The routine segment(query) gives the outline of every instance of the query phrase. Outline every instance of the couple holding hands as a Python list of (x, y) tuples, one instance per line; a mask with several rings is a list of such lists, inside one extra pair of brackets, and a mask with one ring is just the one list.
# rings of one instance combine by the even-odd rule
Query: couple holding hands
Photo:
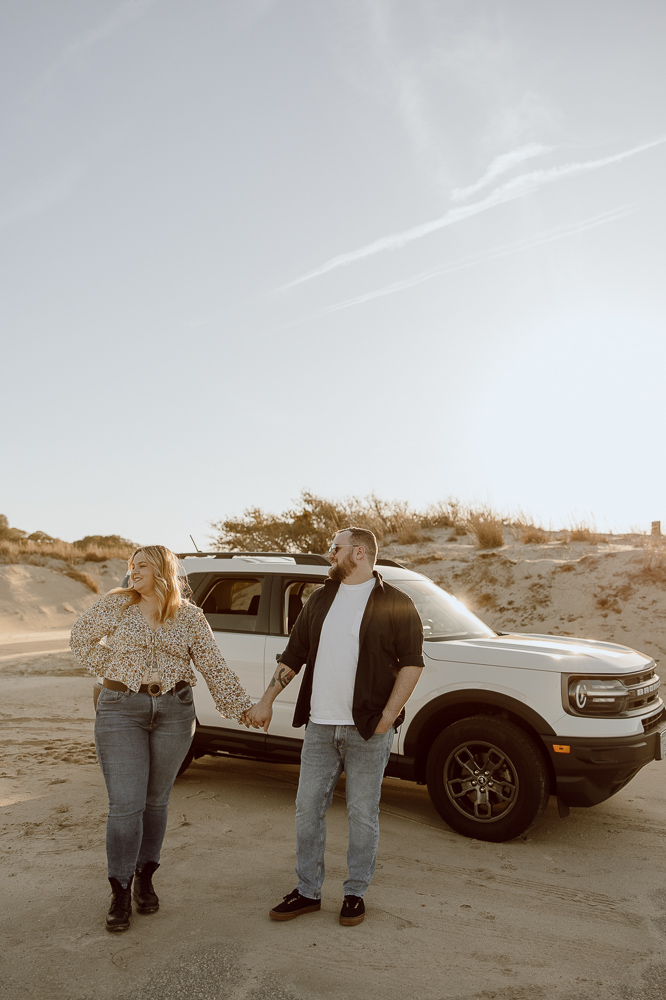
[(138, 913), (154, 913), (160, 905), (152, 883), (166, 829), (169, 794), (193, 738), (195, 722), (192, 686), (196, 681), (190, 661), (204, 677), (220, 715), (268, 732), (274, 700), (304, 666), (305, 670), (296, 703), (293, 726), (306, 726), (296, 801), (297, 887), (268, 913), (273, 920), (287, 920), (321, 909), (327, 813), (338, 778), (344, 770), (349, 823), (348, 872), (339, 919), (343, 925), (361, 924), (365, 915), (364, 896), (374, 874), (378, 846), (381, 785), (396, 729), (424, 665), (422, 623), (411, 599), (385, 582), (374, 569), (378, 545), (372, 531), (351, 526), (337, 532), (328, 553), (331, 565), (325, 585), (312, 594), (296, 621), (267, 690), (253, 706), (234, 672), (227, 667), (202, 610), (183, 597), (176, 556), (164, 546), (146, 546), (134, 552), (129, 561), (130, 586), (113, 590), (81, 615), (71, 631), (71, 648), (78, 659), (104, 682), (96, 706), (95, 742), (109, 797), (106, 845), (112, 900), (105, 924), (109, 931), (125, 931), (130, 923), (133, 896)]

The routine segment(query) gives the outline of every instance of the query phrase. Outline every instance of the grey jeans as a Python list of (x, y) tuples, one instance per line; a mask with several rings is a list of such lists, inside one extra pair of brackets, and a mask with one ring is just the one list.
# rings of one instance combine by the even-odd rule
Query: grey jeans
[(296, 803), (297, 860), (298, 892), (309, 898), (320, 898), (325, 872), (326, 813), (331, 804), (335, 786), (343, 770), (346, 778), (346, 796), (349, 825), (347, 861), (348, 876), (343, 885), (343, 893), (363, 897), (374, 875), (379, 837), (379, 806), (383, 776), (390, 755), (394, 734), (393, 726), (384, 734), (375, 734), (366, 742), (354, 726), (321, 725), (310, 722), (305, 733)]
[(192, 742), (195, 722), (192, 688), (188, 685), (179, 690), (154, 697), (146, 693), (123, 692), (102, 688), (97, 702), (95, 726), (95, 745), (107, 788), (109, 803), (106, 837), (108, 875), (126, 884), (134, 873), (136, 866), (159, 860), (166, 827), (169, 796), (180, 766)]

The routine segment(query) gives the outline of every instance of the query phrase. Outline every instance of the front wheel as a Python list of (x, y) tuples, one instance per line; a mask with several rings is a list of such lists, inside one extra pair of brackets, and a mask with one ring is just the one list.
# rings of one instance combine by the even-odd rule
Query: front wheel
[(428, 757), (426, 774), (428, 791), (436, 809), (449, 826), (462, 835), (492, 842), (502, 842), (516, 837), (530, 829), (542, 813), (548, 800), (549, 788), (547, 765), (538, 747), (522, 729), (512, 722), (494, 716), (474, 716), (454, 723), (442, 732), (433, 743)]

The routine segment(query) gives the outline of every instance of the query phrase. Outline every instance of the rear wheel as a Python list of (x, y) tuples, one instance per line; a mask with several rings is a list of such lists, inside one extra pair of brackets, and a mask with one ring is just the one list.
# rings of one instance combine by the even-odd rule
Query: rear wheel
[(474, 716), (454, 723), (441, 733), (433, 743), (427, 761), (427, 785), (431, 800), (442, 817), (453, 829), (465, 836), (492, 842), (502, 842), (516, 837), (530, 829), (544, 810), (549, 794), (547, 765), (538, 746), (519, 726), (507, 720), (491, 716)]

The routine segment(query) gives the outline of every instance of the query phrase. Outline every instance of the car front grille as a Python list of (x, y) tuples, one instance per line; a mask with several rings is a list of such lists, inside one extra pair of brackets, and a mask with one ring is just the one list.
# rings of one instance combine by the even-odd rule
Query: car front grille
[(621, 678), (622, 682), (627, 689), (629, 696), (629, 700), (625, 711), (630, 714), (639, 711), (643, 711), (651, 705), (661, 703), (659, 696), (660, 679), (654, 668), (639, 673)]

